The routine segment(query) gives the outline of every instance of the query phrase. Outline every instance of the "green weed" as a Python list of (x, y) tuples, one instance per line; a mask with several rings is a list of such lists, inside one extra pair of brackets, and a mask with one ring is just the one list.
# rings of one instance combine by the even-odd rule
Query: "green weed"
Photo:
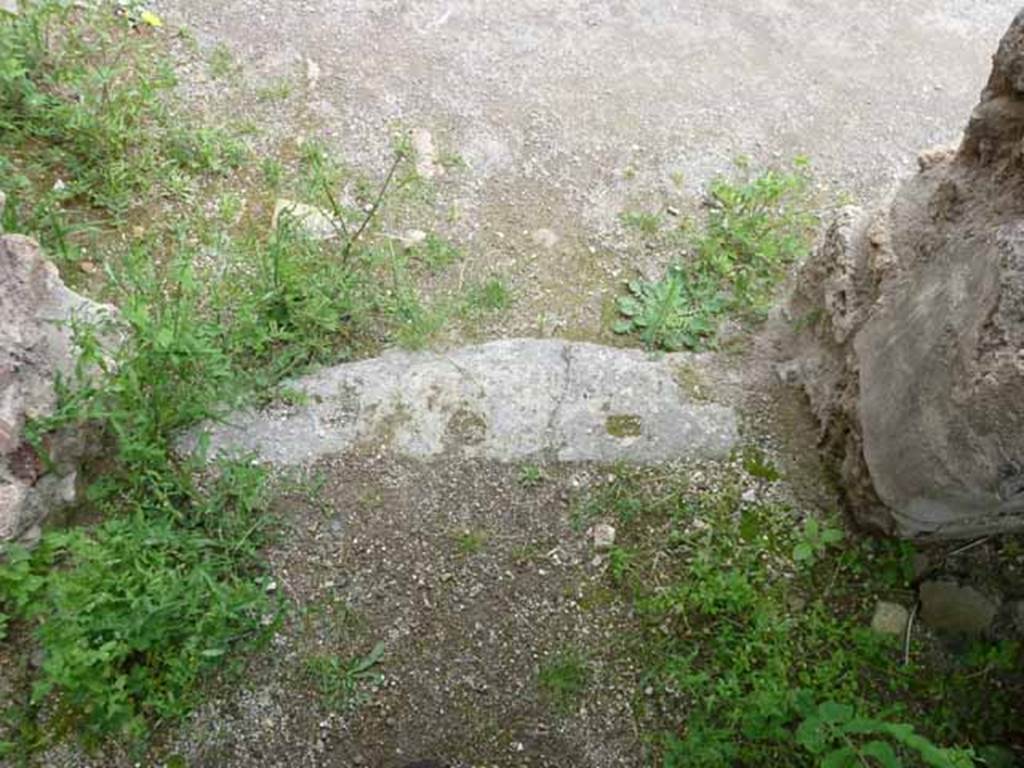
[(375, 669), (382, 661), (385, 650), (384, 643), (377, 643), (367, 655), (345, 660), (337, 655), (322, 655), (309, 658), (306, 662), (306, 670), (324, 705), (329, 710), (342, 712), (356, 709), (369, 701), (369, 694), (366, 689), (382, 682), (383, 676)]
[(256, 93), (257, 99), (261, 102), (268, 103), (284, 101), (288, 99), (292, 93), (293, 85), (290, 79), (281, 77), (276, 79), (257, 89)]
[(525, 465), (521, 467), (518, 478), (519, 484), (527, 488), (534, 488), (539, 486), (547, 479), (541, 467), (534, 465)]
[(464, 312), (471, 315), (487, 312), (493, 312), (503, 310), (509, 307), (512, 302), (512, 295), (510, 289), (500, 277), (492, 277), (467, 289), (464, 301)]
[(127, 15), (114, 13), (113, 3), (75, 4), (48, 0), (26, 6), (19, 15), (0, 15), (0, 147), (27, 184), (10, 200), (21, 224), (50, 238), (48, 223), (56, 219), (86, 218), (82, 205), (95, 206), (118, 219), (162, 195), (179, 195), (180, 167), (214, 173), (223, 171), (239, 153), (238, 146), (220, 147), (225, 135), (211, 130), (197, 137), (177, 125), (165, 95), (175, 84), (175, 74), (154, 36), (135, 32)]
[(878, 765), (882, 768), (902, 768), (910, 756), (917, 756), (925, 765), (937, 768), (972, 768), (975, 764), (973, 749), (941, 749), (926, 738), (916, 733), (910, 725), (857, 716), (853, 707), (832, 701), (827, 701), (813, 707), (806, 703), (800, 705), (805, 717), (796, 730), (796, 742), (813, 755), (818, 756), (825, 768), (849, 768)]
[[(736, 182), (719, 179), (712, 183), (708, 194), (713, 203), (704, 228), (688, 237), (688, 257), (670, 265), (663, 279), (655, 281), (634, 280), (628, 284), (628, 293), (618, 299), (619, 320), (612, 327), (617, 334), (636, 334), (646, 346), (668, 350), (699, 349), (712, 343), (719, 323), (728, 313), (753, 320), (763, 315), (786, 268), (806, 252), (813, 218), (806, 212), (807, 177), (801, 160), (792, 174), (772, 171)], [(645, 230), (656, 229), (656, 224), (643, 217), (633, 223)]]
[(240, 67), (235, 61), (234, 56), (229, 47), (222, 43), (218, 43), (210, 52), (208, 58), (208, 70), (211, 77), (215, 79), (228, 79), (237, 75), (239, 71)]
[(591, 677), (586, 658), (577, 648), (560, 650), (544, 661), (538, 673), (538, 684), (542, 692), (557, 709), (564, 712), (570, 710), (585, 690)]
[(822, 524), (814, 518), (810, 518), (805, 521), (803, 529), (798, 535), (798, 539), (793, 548), (793, 559), (798, 562), (812, 562), (816, 559), (824, 557), (828, 548), (839, 543), (843, 537), (843, 533), (840, 529)]
[(0, 571), (0, 606), (35, 637), (44, 657), (23, 717), (28, 718), (45, 702), (55, 705), (60, 730), (72, 730), (91, 744), (113, 733), (136, 740), (146, 735), (149, 721), (179, 719), (197, 702), (197, 680), (240, 650), (259, 646), (273, 627), (274, 607), (266, 592), (267, 578), (260, 554), (268, 533), (263, 473), (245, 464), (222, 465), (219, 481), (208, 493), (192, 497), (190, 505), (177, 507), (179, 519), (161, 516), (158, 510), (139, 507), (132, 514), (111, 518), (92, 529), (81, 528), (47, 534), (33, 552), (10, 547)]
[(660, 217), (656, 214), (648, 212), (643, 212), (629, 211), (621, 214), (620, 219), (623, 225), (628, 228), (636, 230), (642, 234), (649, 237), (656, 235), (660, 229), (661, 223)]
[(483, 550), (487, 542), (488, 538), (486, 532), (478, 530), (466, 530), (459, 533), (455, 538), (455, 542), (457, 550), (462, 556), (468, 556), (476, 554)]

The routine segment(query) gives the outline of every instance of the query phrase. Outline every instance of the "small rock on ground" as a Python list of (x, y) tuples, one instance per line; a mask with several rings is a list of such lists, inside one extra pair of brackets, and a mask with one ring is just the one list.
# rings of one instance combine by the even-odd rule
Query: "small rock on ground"
[(591, 536), (593, 543), (595, 549), (599, 551), (609, 550), (614, 546), (616, 538), (616, 529), (612, 526), (603, 522), (592, 527), (591, 532)]
[(936, 631), (952, 634), (976, 636), (987, 632), (990, 628), (998, 610), (997, 603), (973, 587), (960, 585), (953, 581), (936, 581), (922, 582), (919, 592), (921, 603), (921, 617), (923, 622)]
[(878, 601), (871, 623), (872, 630), (881, 634), (900, 636), (905, 632), (909, 616), (907, 609), (898, 603)]

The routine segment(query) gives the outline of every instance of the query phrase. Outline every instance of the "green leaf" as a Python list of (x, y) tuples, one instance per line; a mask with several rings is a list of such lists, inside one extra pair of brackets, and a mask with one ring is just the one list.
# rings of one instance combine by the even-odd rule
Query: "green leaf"
[(368, 655), (358, 660), (352, 669), (352, 674), (358, 674), (367, 671), (378, 663), (384, 655), (385, 647), (384, 642), (378, 642)]
[(861, 749), (862, 755), (876, 759), (883, 768), (902, 768), (902, 762), (897, 756), (891, 745), (884, 741), (876, 740), (864, 745)]
[(799, 561), (804, 561), (810, 559), (813, 555), (813, 551), (810, 545), (804, 542), (800, 542), (794, 546), (793, 555), (794, 560)]
[(827, 528), (822, 534), (822, 539), (823, 543), (828, 544), (836, 543), (842, 540), (844, 535), (841, 530), (834, 528)]
[(824, 722), (834, 724), (847, 722), (853, 718), (853, 708), (848, 705), (843, 704), (833, 701), (827, 701), (820, 704), (818, 708), (818, 715)]
[(799, 744), (813, 754), (819, 754), (823, 752), (827, 746), (824, 725), (820, 719), (816, 716), (810, 716), (803, 721), (798, 727), (796, 733), (796, 739)]
[(166, 349), (170, 347), (174, 340), (174, 334), (173, 329), (165, 326), (160, 328), (156, 335), (155, 340), (157, 346), (162, 349)]
[(634, 298), (628, 296), (618, 297), (617, 304), (618, 311), (629, 318), (643, 313), (643, 306)]
[(629, 320), (619, 320), (613, 323), (612, 328), (613, 333), (620, 334), (626, 334), (631, 332), (634, 328), (634, 323)]
[(835, 750), (826, 755), (821, 763), (821, 768), (847, 768), (858, 764), (858, 756), (856, 752), (852, 747), (847, 746)]

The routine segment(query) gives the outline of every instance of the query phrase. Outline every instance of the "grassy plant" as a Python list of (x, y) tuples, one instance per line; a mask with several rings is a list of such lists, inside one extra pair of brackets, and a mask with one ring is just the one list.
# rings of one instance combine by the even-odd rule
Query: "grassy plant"
[(293, 89), (293, 85), (290, 79), (282, 77), (276, 79), (257, 89), (256, 94), (258, 101), (267, 103), (285, 101), (291, 96)]
[(756, 318), (764, 313), (776, 285), (788, 265), (803, 255), (809, 243), (810, 221), (805, 202), (807, 179), (802, 161), (791, 174), (771, 171), (737, 182), (720, 179), (713, 182), (708, 194), (713, 203), (704, 229), (687, 237), (689, 256), (671, 263), (663, 279), (655, 281), (634, 280), (628, 284), (628, 293), (617, 300), (620, 318), (612, 328), (616, 333), (637, 335), (648, 347), (670, 350), (699, 349), (712, 343), (720, 320), (729, 313), (745, 318)]
[(878, 766), (882, 768), (900, 768), (908, 764), (907, 758), (917, 757), (923, 764), (937, 768), (971, 768), (975, 765), (974, 750), (940, 748), (916, 732), (910, 725), (857, 716), (852, 707), (832, 701), (827, 701), (812, 707), (805, 703), (800, 706), (805, 715), (796, 732), (796, 741), (813, 755), (820, 756), (822, 766), (826, 768), (854, 768), (858, 766)]
[(541, 467), (532, 464), (521, 467), (518, 479), (519, 484), (527, 488), (532, 488), (540, 486), (546, 479), (545, 475)]
[(452, 244), (433, 233), (428, 233), (426, 238), (419, 250), (422, 259), (430, 271), (435, 272), (442, 270), (459, 259), (459, 251)]
[(810, 518), (805, 521), (803, 529), (799, 533), (798, 538), (793, 548), (793, 559), (798, 562), (812, 562), (816, 559), (824, 557), (828, 548), (839, 543), (843, 537), (843, 532), (838, 528), (822, 524), (814, 518)]
[(587, 688), (590, 676), (586, 657), (577, 649), (570, 648), (559, 651), (544, 661), (538, 673), (538, 684), (541, 690), (556, 708), (568, 712)]
[(649, 237), (656, 235), (660, 229), (661, 223), (660, 217), (656, 214), (648, 212), (643, 212), (629, 211), (621, 214), (620, 218), (623, 225), (628, 228), (636, 230), (642, 234)]
[(275, 611), (265, 589), (267, 580), (259, 552), (268, 530), (262, 472), (245, 464), (223, 465), (218, 483), (208, 493), (194, 496), (177, 520), (140, 506), (130, 515), (112, 518), (94, 528), (47, 534), (35, 550), (9, 549), (0, 572), (0, 592), (5, 610), (37, 639), (44, 658), (23, 716), (27, 718), (44, 703), (56, 708), (60, 729), (73, 729), (89, 742), (113, 734), (141, 738), (152, 720), (172, 720), (186, 714), (197, 699), (197, 681), (208, 670), (222, 666), (231, 653), (257, 645), (265, 639)]
[(114, 14), (113, 3), (76, 4), (47, 0), (27, 6), (18, 16), (0, 15), (0, 145), (25, 183), (11, 195), (12, 212), (28, 227), (59, 240), (47, 222), (70, 218), (77, 227), (87, 212), (81, 205), (93, 206), (120, 219), (133, 209), (165, 194), (176, 194), (181, 166), (216, 174), (229, 167), (241, 150), (238, 146), (221, 147), (226, 135), (209, 129), (199, 136), (176, 124), (164, 94), (175, 84), (173, 69), (160, 53), (158, 39), (148, 31), (137, 31), (126, 14)]
[(210, 76), (215, 79), (228, 79), (238, 74), (239, 68), (230, 49), (224, 43), (218, 43), (210, 52), (208, 59), (208, 68)]
[(377, 643), (367, 655), (348, 659), (344, 659), (335, 655), (320, 655), (309, 658), (306, 662), (306, 670), (325, 707), (333, 711), (349, 711), (365, 704), (370, 699), (366, 689), (381, 682), (384, 678), (376, 669), (383, 659), (385, 648), (384, 643)]
[(466, 556), (477, 554), (483, 549), (487, 542), (487, 536), (486, 532), (477, 530), (466, 530), (459, 533), (455, 538), (455, 542), (457, 550), (461, 555)]
[(512, 304), (512, 295), (510, 289), (500, 277), (492, 277), (471, 287), (466, 292), (464, 303), (464, 312), (471, 315), (504, 310)]

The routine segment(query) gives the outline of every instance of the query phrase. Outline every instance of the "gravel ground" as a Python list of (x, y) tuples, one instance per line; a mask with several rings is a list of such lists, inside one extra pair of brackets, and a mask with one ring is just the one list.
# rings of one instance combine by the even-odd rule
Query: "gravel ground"
[[(183, 88), (195, 104), (220, 105), (235, 98), (224, 114), (256, 124), (267, 136), (287, 141), (314, 135), (332, 142), (346, 159), (368, 173), (383, 175), (395, 129), (428, 132), (438, 158), (461, 156), (467, 166), (435, 177), (437, 211), (467, 257), (452, 282), (497, 272), (506, 277), (517, 300), (510, 313), (482, 330), (481, 337), (528, 335), (594, 338), (601, 334), (601, 307), (635, 267), (653, 271), (669, 254), (638, 249), (618, 223), (623, 210), (687, 209), (710, 177), (730, 170), (734, 157), (749, 156), (756, 167), (807, 154), (822, 185), (843, 195), (870, 196), (913, 167), (918, 150), (956, 140), (988, 73), (990, 55), (1019, 4), (1010, 0), (931, 0), (835, 2), (830, 0), (688, 0), (519, 0), (502, 4), (477, 0), (161, 0), (156, 5), (172, 24), (187, 25), (203, 53), (225, 44), (254, 88), (238, 98), (226, 97), (230, 82), (209, 79), (209, 67), (198, 63), (183, 73)], [(258, 97), (259, 86), (289, 83), (291, 95), (280, 102)]]

